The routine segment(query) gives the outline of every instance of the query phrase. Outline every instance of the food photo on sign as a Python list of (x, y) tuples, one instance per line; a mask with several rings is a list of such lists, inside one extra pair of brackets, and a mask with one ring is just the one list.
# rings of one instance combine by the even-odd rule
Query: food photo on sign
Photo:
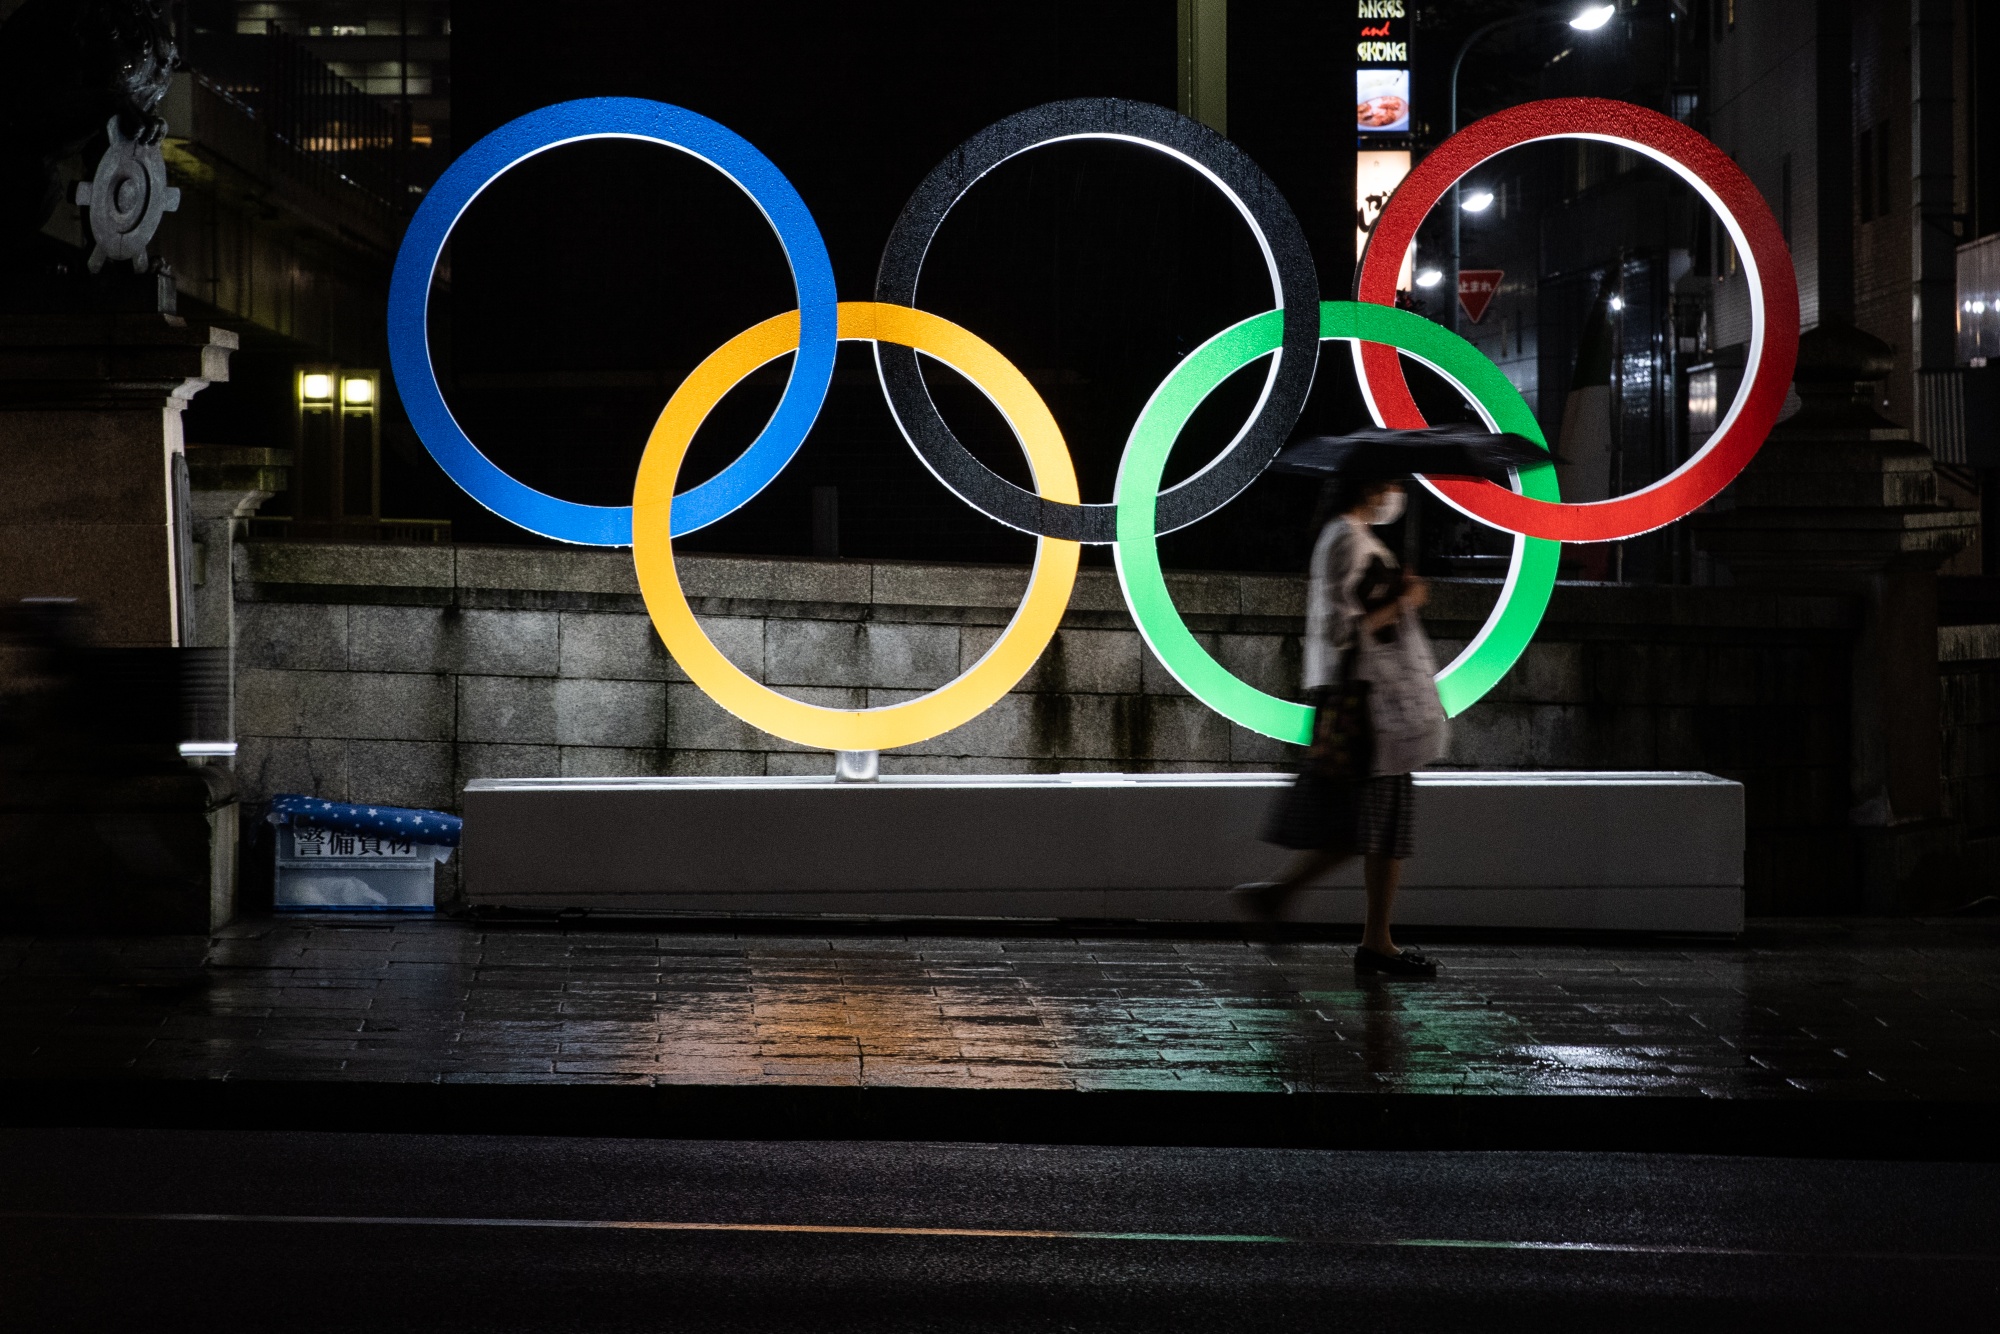
[(1410, 132), (1410, 71), (1406, 69), (1364, 69), (1356, 70), (1357, 130), (1363, 133), (1390, 134), (1406, 134)]

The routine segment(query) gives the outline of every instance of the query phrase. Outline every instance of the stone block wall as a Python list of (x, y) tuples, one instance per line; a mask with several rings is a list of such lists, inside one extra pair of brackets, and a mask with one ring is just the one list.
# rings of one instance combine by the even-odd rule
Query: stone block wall
[[(282, 791), (454, 809), (466, 780), (488, 776), (824, 773), (832, 758), (764, 735), (713, 705), (664, 652), (642, 607), (628, 554), (608, 550), (250, 544), (237, 549), (239, 778), (250, 801)], [(1707, 770), (1745, 781), (1749, 800), (1753, 901), (1765, 909), (1830, 911), (1849, 905), (1852, 863), (1847, 822), (1847, 663), (1855, 613), (1842, 600), (1731, 589), (1562, 585), (1530, 651), (1494, 692), (1454, 723), (1450, 766)], [(979, 659), (1013, 613), (1027, 578), (1022, 569), (688, 555), (680, 569), (692, 603), (721, 650), (755, 679), (800, 698), (849, 708), (895, 702), (942, 684)], [(1267, 771), (1289, 763), (1289, 748), (1230, 724), (1188, 696), (1143, 647), (1109, 570), (1084, 569), (1057, 637), (1021, 685), (985, 714), (939, 739), (883, 755), (884, 772)], [(1296, 577), (1190, 573), (1169, 577), (1176, 602), (1211, 653), (1262, 690), (1296, 693), (1304, 582)], [(1498, 592), (1491, 582), (1439, 581), (1426, 614), (1443, 660), (1473, 634)]]
[[(628, 555), (611, 552), (251, 544), (238, 550), (238, 772), (253, 799), (284, 789), (451, 808), (466, 780), (482, 776), (791, 773), (831, 771), (831, 757), (769, 737), (721, 710), (681, 672), (660, 644), (640, 602)], [(753, 678), (804, 700), (865, 708), (912, 697), (953, 679), (985, 653), (1013, 613), (1026, 579), (1021, 570), (690, 556), (683, 561), (682, 580), (718, 647)], [(1018, 691), (949, 735), (883, 756), (885, 772), (1268, 768), (1282, 762), (1282, 746), (1232, 726), (1188, 697), (1143, 651), (1108, 571), (1085, 572), (1059, 635)], [(1296, 580), (1193, 576), (1176, 591), (1219, 628), (1213, 639), (1225, 662), (1270, 688), (1289, 690), (1296, 679)]]

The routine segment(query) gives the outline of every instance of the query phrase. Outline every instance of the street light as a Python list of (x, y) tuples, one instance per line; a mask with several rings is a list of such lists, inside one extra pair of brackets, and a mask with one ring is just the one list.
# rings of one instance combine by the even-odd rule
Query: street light
[(1491, 191), (1479, 190), (1464, 199), (1460, 206), (1463, 211), (1469, 213), (1481, 213), (1493, 204), (1495, 197)]
[(1437, 286), (1443, 280), (1443, 275), (1440, 270), (1433, 268), (1428, 268), (1419, 272), (1414, 279), (1415, 285), (1426, 289)]
[[(1595, 32), (1605, 27), (1616, 12), (1616, 4), (1594, 4), (1577, 11), (1565, 6), (1553, 6), (1492, 21), (1473, 31), (1460, 46), (1452, 63), (1449, 87), (1448, 137), (1458, 131), (1458, 81), (1463, 62), (1470, 49), (1482, 38), (1497, 30), (1526, 23), (1563, 21), (1579, 32)], [(1450, 274), (1454, 290), (1449, 304), (1450, 326), (1456, 333), (1458, 326), (1458, 307), (1456, 289), (1460, 267), (1460, 213), (1466, 211), (1479, 212), (1480, 208), (1466, 209), (1466, 201), (1460, 199), (1460, 186), (1454, 181), (1452, 192), (1456, 207), (1451, 210)]]

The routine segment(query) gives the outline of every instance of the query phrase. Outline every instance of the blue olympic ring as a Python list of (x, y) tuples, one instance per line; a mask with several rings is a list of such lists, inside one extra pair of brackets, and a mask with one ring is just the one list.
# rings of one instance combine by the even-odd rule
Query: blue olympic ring
[(720, 472), (673, 501), (672, 535), (689, 533), (721, 519), (760, 493), (794, 457), (816, 419), (830, 383), (838, 344), (837, 296), (831, 261), (815, 221), (794, 187), (757, 148), (720, 124), (683, 108), (644, 99), (605, 97), (563, 102), (516, 118), (479, 140), (449, 167), (416, 211), (398, 253), (388, 296), (388, 335), (392, 370), (408, 416), (427, 449), (453, 481), (485, 507), (520, 527), (550, 538), (584, 545), (629, 546), (632, 541), (632, 509), (567, 502), (521, 483), (487, 458), (466, 436), (443, 400), (429, 352), (427, 330), (429, 290), (438, 260), (452, 229), (476, 196), (507, 170), (541, 151), (588, 139), (636, 139), (684, 151), (721, 171), (756, 203), (778, 236), (793, 276), (801, 317), (800, 344), (780, 403), (755, 442)]

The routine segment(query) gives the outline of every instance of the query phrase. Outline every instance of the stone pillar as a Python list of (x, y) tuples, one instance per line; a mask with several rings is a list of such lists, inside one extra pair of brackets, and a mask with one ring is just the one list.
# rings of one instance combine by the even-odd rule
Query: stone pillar
[(1803, 410), (1776, 430), (1718, 507), (1696, 519), (1700, 543), (1743, 584), (1849, 594), (1863, 612), (1851, 662), (1850, 789), (1862, 904), (1871, 911), (1911, 911), (1958, 901), (1953, 850), (1963, 846), (1963, 831), (1943, 823), (1935, 569), (1977, 533), (1978, 513), (1940, 507), (1931, 456), (1904, 430), (1876, 414), (1882, 384), (1894, 367), (1890, 346), (1847, 324), (1828, 322), (1802, 337), (1797, 382)]
[(181, 414), (191, 396), (210, 383), (227, 379), (228, 354), (238, 346), (236, 335), (164, 314), (0, 314), (0, 507), (0, 603), (37, 596), (74, 598), (89, 607), (96, 641), (105, 646), (175, 646), (185, 642), (187, 589), (185, 483)]
[(195, 516), (182, 437), (182, 411), (194, 393), (226, 376), (236, 335), (159, 313), (0, 313), (0, 596), (0, 607), (28, 598), (72, 599), (85, 609), (76, 638), (38, 642), (30, 654), (64, 682), (0, 781), (0, 910), (29, 929), (89, 933), (205, 933), (235, 912), (237, 809), (232, 776), (221, 767), (192, 765), (177, 754), (178, 723), (153, 703), (108, 728), (125, 683), (173, 680), (184, 699), (199, 658), (172, 650), (194, 647), (191, 541)]
[(192, 567), (190, 585), (189, 643), (193, 646), (226, 650), (230, 669), (228, 736), (220, 739), (234, 740), (234, 661), (235, 645), (233, 548), (248, 518), (267, 500), (286, 488), (292, 450), (192, 444), (185, 447), (189, 473)]

